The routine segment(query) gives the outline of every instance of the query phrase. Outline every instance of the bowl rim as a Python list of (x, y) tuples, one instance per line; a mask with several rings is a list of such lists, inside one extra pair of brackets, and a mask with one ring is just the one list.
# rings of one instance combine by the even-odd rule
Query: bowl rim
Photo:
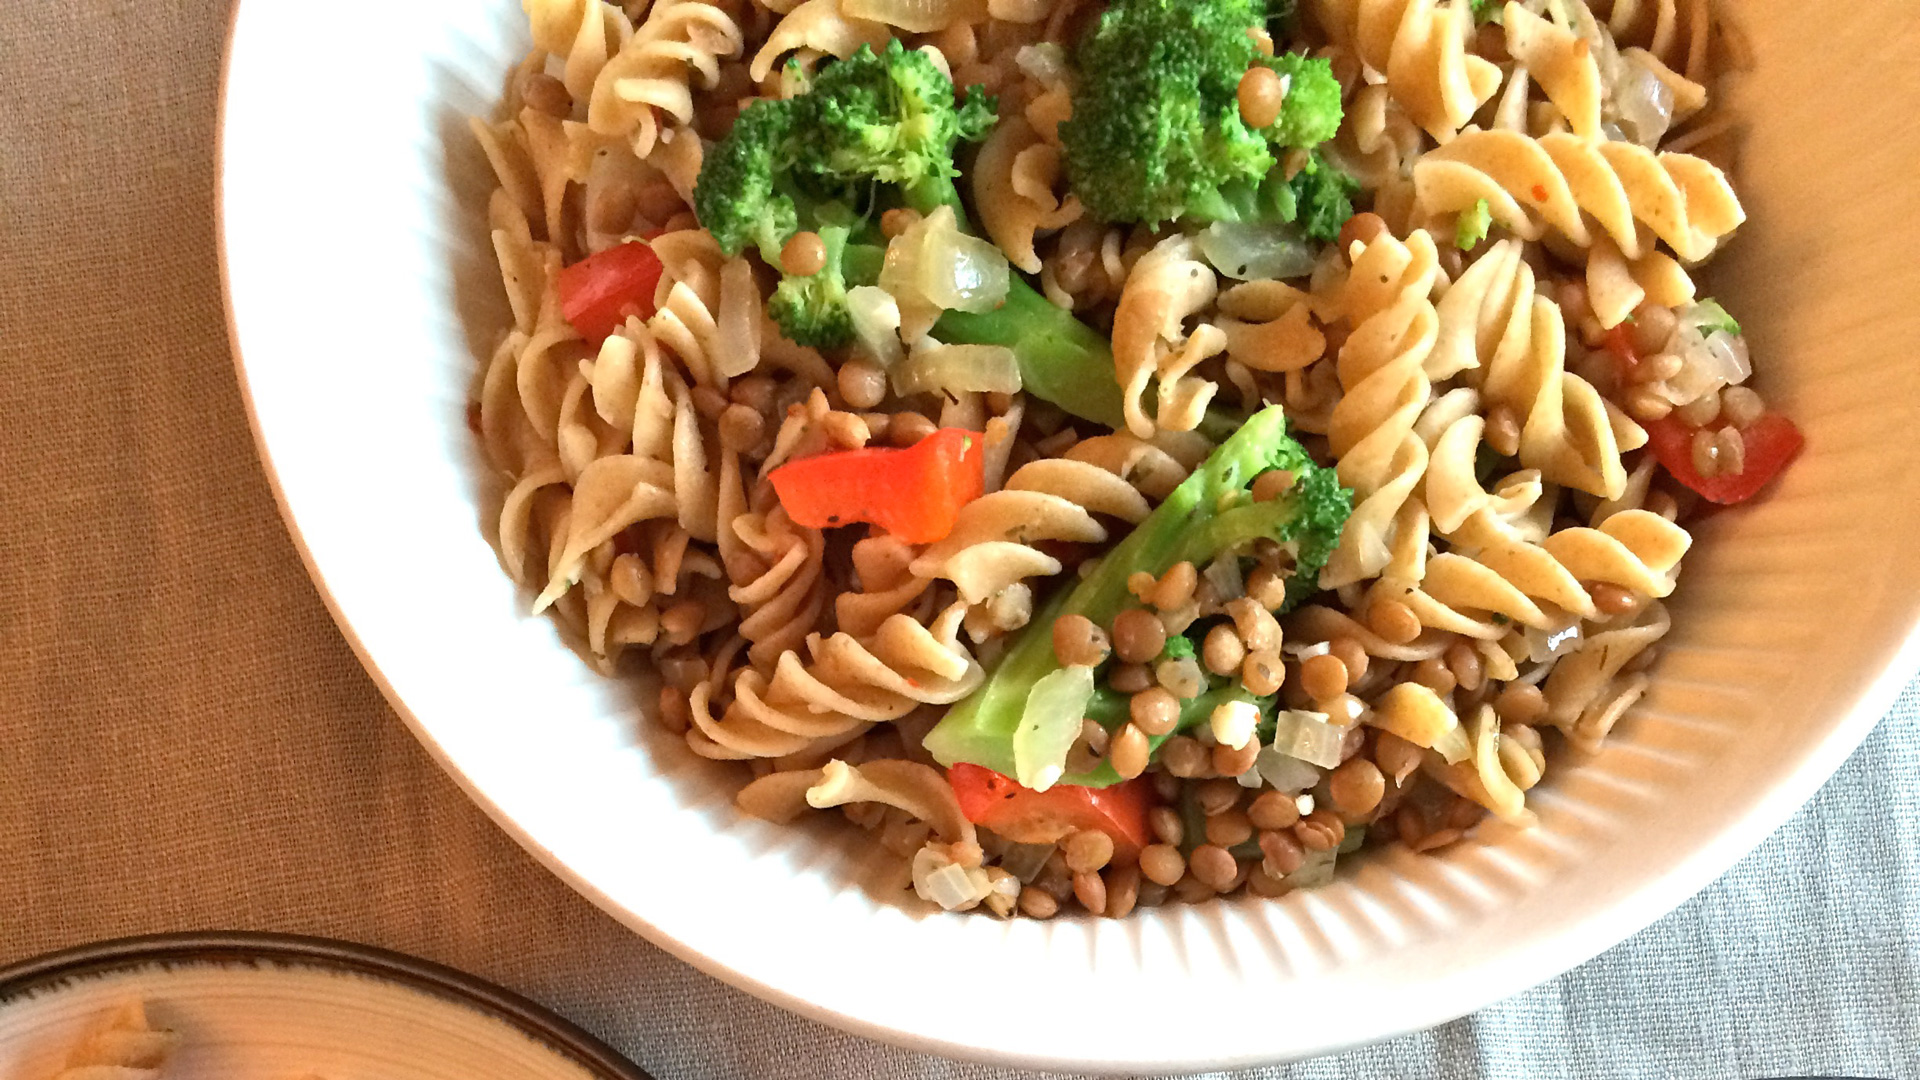
[[(232, 286), (232, 266), (228, 245), (228, 158), (234, 48), (242, 14), (261, 5), (232, 0), (223, 44), (215, 126), (213, 229), (225, 324), (236, 377), (258, 458), (283, 524), (312, 584), (345, 641), (389, 705), (440, 768), (506, 834), (571, 889), (656, 946), (699, 971), (793, 1013), (861, 1037), (950, 1059), (1021, 1068), (1112, 1075), (1138, 1074), (1140, 1066), (1117, 1060), (1094, 1061), (1043, 1052), (1010, 1051), (923, 1034), (815, 1003), (698, 951), (643, 915), (618, 902), (558, 856), (477, 785), (397, 691), (345, 612), (306, 540), (277, 467), (254, 399)], [(1333, 1054), (1437, 1027), (1564, 975), (1664, 918), (1727, 872), (1802, 809), (1868, 737), (1920, 672), (1920, 604), (1915, 604), (1885, 666), (1854, 693), (1842, 716), (1768, 792), (1706, 842), (1582, 921), (1562, 926), (1522, 962), (1482, 971), (1420, 1014), (1404, 1013), (1366, 1038), (1315, 1046), (1306, 1057)], [(1234, 1069), (1305, 1059), (1284, 1051), (1276, 1056), (1184, 1057), (1149, 1063), (1161, 1073)]]

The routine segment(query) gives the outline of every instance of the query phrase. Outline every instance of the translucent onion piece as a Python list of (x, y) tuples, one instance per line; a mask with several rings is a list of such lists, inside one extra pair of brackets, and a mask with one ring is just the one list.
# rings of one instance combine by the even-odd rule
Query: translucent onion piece
[(1259, 707), (1250, 702), (1231, 699), (1216, 706), (1209, 717), (1209, 725), (1216, 742), (1237, 751), (1243, 749), (1253, 738), (1260, 719)]
[(1060, 45), (1049, 41), (1036, 44), (1023, 46), (1015, 53), (1015, 62), (1022, 72), (1044, 85), (1058, 84), (1065, 81), (1069, 70), (1066, 52)]
[(912, 865), (912, 878), (916, 894), (925, 900), (939, 904), (945, 911), (962, 910), (974, 906), (987, 896), (993, 887), (986, 874), (981, 868), (965, 868), (953, 862), (944, 854), (930, 847), (924, 847), (915, 855)]
[(1196, 237), (1201, 253), (1220, 274), (1239, 280), (1259, 280), (1297, 278), (1312, 274), (1316, 264), (1316, 253), (1292, 226), (1287, 225), (1215, 222)]
[(1213, 587), (1221, 603), (1245, 596), (1245, 585), (1239, 555), (1227, 552), (1213, 560), (1203, 572), (1203, 576)]
[(1296, 793), (1315, 786), (1323, 775), (1321, 770), (1309, 763), (1286, 754), (1272, 747), (1266, 747), (1256, 757), (1254, 770), (1268, 785), (1281, 792)]
[(1647, 148), (1655, 148), (1671, 126), (1675, 101), (1673, 90), (1645, 66), (1629, 59), (1618, 66), (1618, 76), (1612, 87), (1612, 105), (1619, 129), (1629, 140)]
[(1743, 336), (1729, 332), (1725, 327), (1730, 320), (1723, 308), (1709, 299), (1679, 310), (1674, 348), (1682, 363), (1680, 372), (1665, 383), (1665, 397), (1675, 405), (1684, 405), (1725, 386), (1743, 384), (1752, 374), (1747, 346)]
[(1088, 704), (1094, 692), (1093, 668), (1075, 665), (1052, 672), (1038, 680), (1030, 692), (1019, 723), (1012, 737), (1012, 752), (1015, 765), (1015, 779), (1023, 786), (1036, 791), (1046, 791), (1064, 775), (1067, 755), (1079, 735)]
[(1302, 864), (1292, 873), (1283, 879), (1296, 888), (1312, 888), (1325, 885), (1333, 880), (1337, 854), (1334, 850), (1307, 852)]
[(898, 304), (888, 292), (875, 286), (857, 286), (847, 292), (847, 306), (861, 350), (883, 367), (891, 367), (902, 359), (905, 352), (900, 340), (901, 314)]
[(891, 369), (894, 392), (903, 397), (918, 393), (998, 392), (1011, 394), (1020, 391), (1022, 384), (1016, 360), (1011, 350), (1002, 346), (968, 345), (945, 345), (935, 343), (916, 347), (908, 357)]
[(1005, 254), (990, 241), (962, 233), (955, 228), (931, 229), (917, 266), (919, 292), (939, 308), (978, 313), (991, 311), (1005, 303), (1010, 283), (1010, 264)]
[(1330, 724), (1326, 715), (1302, 710), (1283, 710), (1276, 716), (1276, 730), (1272, 748), (1279, 752), (1325, 768), (1337, 767), (1341, 762), (1342, 746), (1347, 729)]

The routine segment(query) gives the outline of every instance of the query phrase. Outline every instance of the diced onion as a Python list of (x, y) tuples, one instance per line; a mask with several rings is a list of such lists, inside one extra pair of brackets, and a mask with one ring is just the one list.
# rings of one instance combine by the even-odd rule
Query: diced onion
[(1214, 588), (1218, 600), (1222, 603), (1245, 596), (1245, 585), (1239, 555), (1227, 552), (1214, 559), (1203, 572), (1203, 576)]
[(993, 243), (960, 232), (953, 208), (943, 205), (895, 237), (888, 246), (878, 284), (898, 301), (909, 338), (923, 334), (943, 310), (990, 311), (1004, 303), (1012, 279), (1007, 256)]
[(1333, 768), (1340, 764), (1346, 728), (1329, 724), (1327, 715), (1303, 710), (1282, 710), (1276, 716), (1276, 730), (1272, 748), (1279, 752), (1325, 768)]
[(1619, 129), (1630, 141), (1649, 148), (1656, 146), (1671, 126), (1675, 101), (1673, 89), (1643, 65), (1628, 57), (1618, 68), (1618, 75), (1612, 86), (1612, 105)]
[(862, 351), (883, 367), (891, 367), (903, 357), (904, 350), (900, 340), (901, 312), (894, 298), (884, 290), (874, 286), (858, 286), (848, 290), (847, 305), (856, 336)]
[(1214, 708), (1209, 718), (1209, 727), (1217, 744), (1226, 746), (1237, 751), (1243, 749), (1253, 738), (1260, 719), (1260, 708), (1249, 701), (1230, 700), (1221, 703)]
[(954, 863), (949, 857), (931, 847), (922, 847), (912, 861), (912, 878), (915, 891), (922, 899), (939, 904), (946, 911), (962, 910), (975, 906), (992, 891), (992, 885), (986, 873), (979, 867), (967, 868)]
[(1708, 300), (1679, 310), (1674, 349), (1682, 362), (1680, 372), (1665, 383), (1665, 397), (1675, 405), (1684, 405), (1725, 386), (1742, 384), (1751, 376), (1752, 370), (1744, 337), (1726, 330), (1727, 314), (1717, 303)]
[(1296, 793), (1316, 785), (1322, 776), (1322, 771), (1309, 763), (1283, 753), (1272, 747), (1266, 747), (1256, 756), (1254, 769), (1265, 782), (1276, 790), (1287, 793)]
[(1012, 738), (1015, 779), (1023, 786), (1036, 791), (1046, 791), (1064, 775), (1067, 755), (1079, 735), (1088, 704), (1094, 692), (1093, 669), (1085, 666), (1073, 665), (1052, 672), (1037, 681), (1029, 693), (1021, 718)]
[(1334, 850), (1307, 852), (1301, 865), (1292, 873), (1286, 876), (1284, 880), (1296, 888), (1313, 888), (1327, 884), (1333, 880), (1337, 854)]
[(1022, 383), (1014, 353), (1006, 347), (986, 345), (947, 345), (923, 342), (915, 347), (906, 359), (892, 367), (891, 374), (894, 392), (903, 397), (918, 393), (998, 392), (1011, 394), (1020, 391)]
[(1304, 277), (1312, 273), (1317, 261), (1314, 250), (1291, 225), (1215, 222), (1198, 234), (1197, 240), (1201, 253), (1220, 274), (1239, 280), (1266, 280)]
[(1015, 62), (1021, 71), (1043, 85), (1057, 84), (1065, 81), (1069, 70), (1066, 52), (1060, 45), (1050, 42), (1022, 46), (1015, 54)]

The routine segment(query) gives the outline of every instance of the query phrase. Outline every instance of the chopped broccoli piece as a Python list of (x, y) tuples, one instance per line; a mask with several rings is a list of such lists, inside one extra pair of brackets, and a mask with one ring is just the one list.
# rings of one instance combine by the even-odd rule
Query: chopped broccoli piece
[(1163, 649), (1162, 657), (1178, 659), (1184, 658), (1190, 659), (1196, 656), (1196, 649), (1192, 639), (1182, 635), (1173, 635), (1168, 638)]
[(1491, 224), (1491, 217), (1487, 200), (1479, 198), (1473, 207), (1459, 214), (1456, 225), (1455, 244), (1460, 251), (1469, 251), (1477, 246), (1487, 238)]
[(1316, 151), (1305, 167), (1287, 183), (1297, 205), (1293, 218), (1308, 236), (1326, 242), (1334, 241), (1347, 221), (1354, 215), (1351, 196), (1359, 190), (1358, 181), (1323, 161)]
[[(1130, 602), (1126, 579), (1137, 570), (1160, 574), (1180, 560), (1203, 566), (1223, 553), (1244, 551), (1257, 539), (1268, 538), (1293, 548), (1295, 571), (1288, 584), (1288, 606), (1318, 591), (1318, 572), (1332, 552), (1351, 509), (1351, 492), (1340, 486), (1333, 470), (1317, 466), (1298, 443), (1286, 434), (1283, 410), (1274, 405), (1254, 415), (1084, 578), (1037, 615), (1001, 659), (985, 685), (951, 709), (925, 740), (925, 746), (945, 766), (964, 760), (1011, 775), (1011, 739), (1034, 683), (1059, 666), (1051, 645), (1052, 621), (1065, 614), (1081, 614), (1104, 627)], [(1286, 496), (1267, 502), (1252, 502), (1249, 487), (1258, 474), (1277, 467), (1291, 471), (1297, 480)]]
[(1283, 53), (1263, 60), (1265, 64), (1281, 75), (1288, 88), (1280, 116), (1265, 132), (1272, 143), (1288, 147), (1311, 148), (1333, 137), (1338, 131), (1342, 118), (1341, 89), (1331, 70), (1331, 60), (1324, 58), (1309, 58), (1295, 53)]
[[(1059, 126), (1068, 173), (1076, 193), (1095, 216), (1111, 221), (1218, 220), (1213, 207), (1242, 200), (1229, 189), (1258, 190), (1276, 164), (1275, 147), (1310, 147), (1335, 133), (1341, 117), (1340, 92), (1329, 61), (1289, 55), (1262, 58), (1247, 31), (1263, 24), (1264, 6), (1247, 0), (1115, 0), (1081, 46), (1075, 59), (1079, 78), (1073, 97), (1073, 116)], [(1241, 116), (1236, 92), (1241, 78), (1253, 64), (1267, 64), (1289, 83), (1279, 118), (1263, 130), (1250, 127)]]
[(1476, 24), (1503, 24), (1505, 0), (1470, 0), (1470, 10)]
[(1718, 301), (1711, 298), (1704, 298), (1696, 303), (1687, 315), (1692, 323), (1697, 326), (1702, 336), (1709, 335), (1717, 331), (1721, 331), (1734, 335), (1739, 335), (1743, 332), (1740, 325)]
[[(961, 212), (953, 150), (958, 142), (982, 137), (994, 121), (994, 105), (977, 86), (957, 98), (952, 81), (925, 55), (894, 40), (879, 54), (866, 46), (849, 58), (822, 65), (804, 92), (787, 99), (757, 101), (744, 110), (729, 135), (707, 150), (693, 199), (696, 216), (729, 255), (754, 247), (768, 263), (778, 266), (780, 249), (798, 230), (817, 230), (828, 247), (828, 266), (811, 277), (786, 276), (776, 289), (769, 310), (787, 337), (802, 344), (834, 347), (851, 339), (851, 320), (844, 303), (848, 287), (873, 283), (883, 256), (882, 240), (869, 222), (875, 210), (898, 204), (926, 213), (945, 204)], [(1001, 309), (984, 313), (949, 312), (935, 325), (936, 338), (952, 344), (1002, 344), (1013, 348), (1026, 389), (1076, 415), (1119, 429), (1125, 426), (1108, 340), (1016, 278)]]
[(849, 230), (840, 226), (828, 226), (818, 230), (826, 251), (826, 262), (822, 269), (810, 276), (785, 275), (768, 300), (769, 313), (788, 339), (802, 345), (825, 348), (847, 344), (854, 338), (854, 329), (847, 303), (848, 283), (844, 264)]

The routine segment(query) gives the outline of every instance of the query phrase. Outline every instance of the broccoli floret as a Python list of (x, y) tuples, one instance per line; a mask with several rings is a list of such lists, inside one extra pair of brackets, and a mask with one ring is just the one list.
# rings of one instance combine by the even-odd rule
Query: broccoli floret
[(1341, 89), (1331, 70), (1331, 60), (1323, 58), (1308, 58), (1299, 54), (1283, 53), (1262, 61), (1280, 74), (1288, 89), (1279, 119), (1265, 131), (1271, 142), (1288, 147), (1311, 148), (1335, 136), (1342, 119)]
[[(1341, 118), (1340, 91), (1328, 60), (1289, 55), (1261, 57), (1248, 31), (1264, 23), (1266, 6), (1246, 0), (1117, 0), (1102, 16), (1075, 56), (1079, 79), (1073, 95), (1073, 116), (1059, 126), (1068, 172), (1075, 191), (1093, 214), (1109, 221), (1221, 220), (1221, 207), (1248, 203), (1277, 165), (1276, 148), (1309, 147), (1333, 136)], [(1265, 64), (1281, 75), (1288, 88), (1278, 119), (1263, 129), (1250, 128), (1241, 115), (1237, 94), (1241, 77), (1255, 64)]]
[[(822, 65), (805, 91), (785, 100), (756, 102), (743, 111), (730, 134), (707, 151), (693, 201), (697, 217), (730, 256), (751, 246), (776, 267), (784, 242), (801, 229), (817, 230), (828, 247), (828, 267), (809, 277), (786, 276), (776, 290), (769, 309), (785, 335), (799, 343), (833, 347), (851, 340), (851, 320), (844, 304), (848, 287), (874, 282), (885, 248), (870, 218), (886, 206), (906, 206), (926, 214), (943, 205), (962, 211), (956, 186), (955, 143), (982, 137), (994, 121), (994, 105), (977, 86), (957, 98), (952, 82), (926, 55), (894, 41), (878, 54), (865, 46), (851, 57)], [(1125, 424), (1108, 340), (1016, 278), (1002, 307), (989, 313), (947, 312), (933, 329), (937, 340), (958, 344), (1001, 344), (1013, 349), (1026, 390), (1077, 415), (1119, 429)]]
[(1306, 235), (1325, 242), (1334, 241), (1347, 221), (1354, 215), (1351, 196), (1359, 190), (1358, 182), (1323, 160), (1316, 151), (1305, 167), (1288, 182), (1296, 207), (1292, 218)]
[[(1316, 592), (1319, 571), (1333, 551), (1351, 509), (1351, 492), (1340, 486), (1333, 470), (1316, 465), (1298, 443), (1286, 434), (1282, 407), (1272, 406), (1253, 416), (1085, 577), (1036, 616), (1001, 659), (985, 685), (953, 708), (925, 739), (925, 746), (944, 766), (964, 761), (1013, 775), (1011, 740), (1035, 682), (1059, 667), (1051, 644), (1051, 625), (1059, 616), (1078, 613), (1105, 627), (1131, 601), (1126, 579), (1136, 571), (1160, 574), (1181, 560), (1203, 566), (1224, 553), (1246, 551), (1262, 537), (1292, 547), (1296, 567), (1288, 582), (1288, 607)], [(1249, 488), (1259, 473), (1282, 468), (1294, 474), (1295, 485), (1282, 497), (1265, 502), (1252, 502)], [(1074, 782), (1113, 783), (1116, 777)]]
[(829, 226), (818, 230), (825, 249), (825, 263), (819, 271), (809, 276), (785, 275), (768, 300), (769, 313), (788, 339), (802, 345), (824, 348), (845, 345), (855, 336), (847, 301), (848, 284), (843, 266), (847, 244), (848, 231), (845, 227)]
[(1718, 301), (1711, 298), (1704, 298), (1685, 314), (1698, 324), (1699, 333), (1704, 336), (1719, 331), (1738, 336), (1743, 332), (1740, 325), (1725, 309)]
[(1473, 207), (1460, 213), (1456, 223), (1455, 246), (1462, 251), (1470, 251), (1487, 238), (1491, 225), (1491, 216), (1487, 200), (1479, 199)]

